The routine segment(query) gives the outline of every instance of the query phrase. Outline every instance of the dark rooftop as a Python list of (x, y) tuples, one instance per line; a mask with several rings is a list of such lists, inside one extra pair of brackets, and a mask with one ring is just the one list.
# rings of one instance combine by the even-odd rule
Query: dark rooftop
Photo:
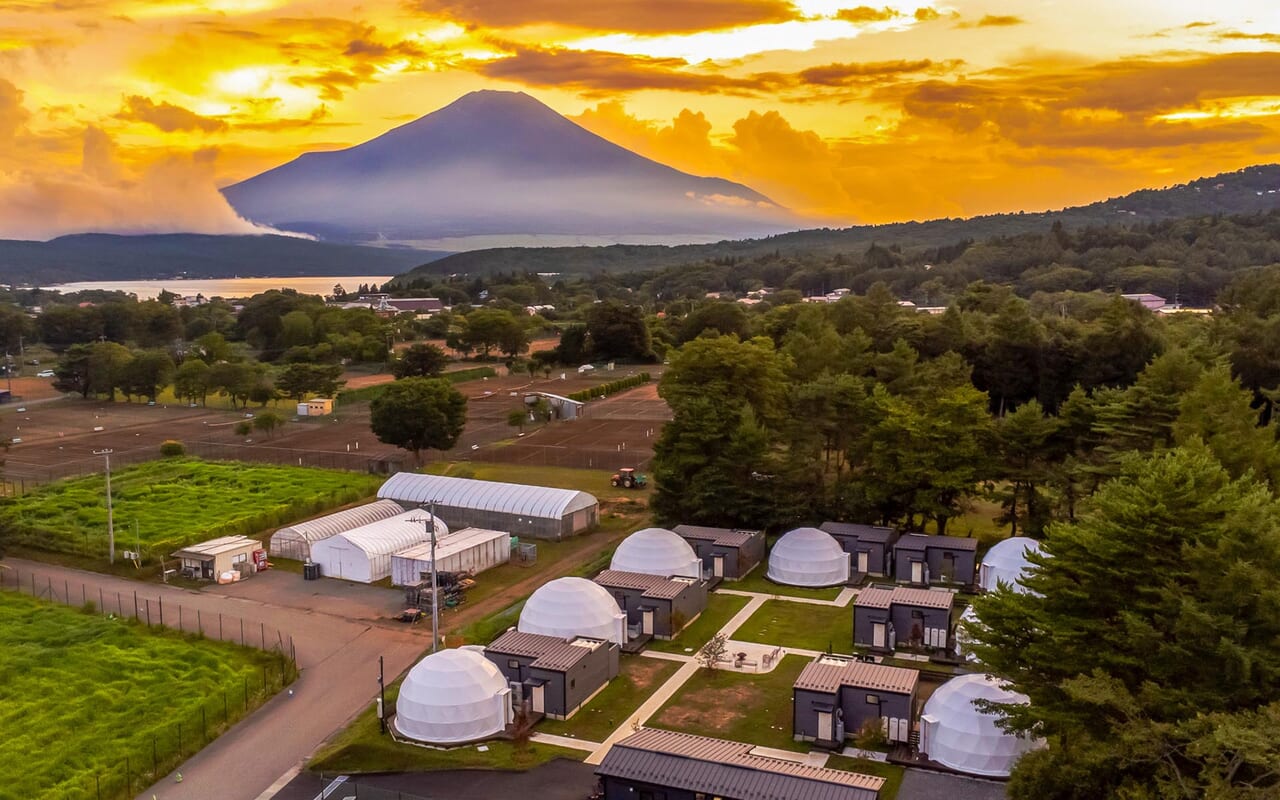
[(929, 535), (912, 533), (902, 535), (895, 545), (895, 549), (916, 550), (922, 551), (930, 547), (945, 548), (976, 551), (978, 543), (977, 539), (947, 536)]
[(897, 531), (891, 528), (857, 523), (849, 523), (828, 521), (821, 524), (820, 529), (834, 536), (854, 537), (861, 541), (883, 543), (887, 543), (897, 536)]
[(677, 525), (672, 530), (683, 538), (690, 539), (709, 540), (716, 544), (731, 547), (740, 547), (752, 538), (760, 533), (761, 531), (684, 525)]

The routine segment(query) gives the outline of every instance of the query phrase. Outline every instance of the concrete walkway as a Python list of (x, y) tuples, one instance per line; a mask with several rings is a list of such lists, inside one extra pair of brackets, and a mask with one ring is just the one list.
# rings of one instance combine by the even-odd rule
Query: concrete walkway
[(532, 741), (555, 746), (592, 752), (598, 749), (601, 745), (600, 743), (551, 734), (539, 733), (534, 732), (530, 737)]
[[(689, 658), (674, 674), (616, 729), (585, 760), (586, 764), (598, 765), (616, 742), (628, 736), (641, 726), (661, 708), (701, 667), (696, 659)], [(728, 638), (762, 606), (767, 598), (763, 595), (751, 595), (750, 601), (715, 634)]]
[(753, 592), (731, 589), (717, 589), (716, 593), (754, 598), (772, 599), (821, 606), (846, 607), (856, 598), (859, 590), (849, 587), (843, 587), (835, 599), (829, 600), (801, 597), (783, 594), (776, 594)]

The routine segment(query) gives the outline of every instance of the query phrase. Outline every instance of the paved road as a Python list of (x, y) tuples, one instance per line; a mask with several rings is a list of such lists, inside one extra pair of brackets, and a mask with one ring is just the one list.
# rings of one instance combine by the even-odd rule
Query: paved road
[(253, 800), (310, 755), (324, 740), (370, 704), (376, 695), (377, 658), (383, 655), (388, 682), (413, 664), (430, 643), (430, 630), (392, 627), (347, 619), (327, 613), (280, 606), (214, 592), (202, 592), (136, 582), (67, 568), (12, 559), (6, 563), (20, 572), (25, 583), (35, 573), (37, 586), (51, 582), (56, 592), (69, 583), (72, 599), (79, 597), (82, 584), (91, 600), (100, 588), (108, 598), (118, 592), (130, 598), (137, 590), (139, 602), (164, 600), (167, 622), (173, 622), (173, 608), (184, 607), (186, 627), (194, 630), (195, 610), (203, 615), (206, 628), (219, 613), (245, 619), (250, 626), (261, 623), (292, 635), (301, 675), (290, 696), (284, 691), (178, 768), (184, 779), (179, 785), (172, 774), (140, 794), (139, 798), (166, 800), (204, 800), (213, 796), (227, 800)]
[[(374, 792), (373, 796), (391, 798), (393, 794), (406, 800), (491, 800), (522, 797), (540, 800), (583, 800), (589, 796), (595, 784), (594, 768), (576, 761), (558, 759), (524, 772), (505, 772), (490, 770), (451, 770), (426, 773), (406, 773), (357, 776), (361, 796), (366, 798), (365, 789), (383, 790), (385, 795)], [(303, 774), (294, 779), (275, 796), (275, 800), (313, 800), (330, 782), (313, 775)], [(335, 799), (357, 792), (335, 793)]]

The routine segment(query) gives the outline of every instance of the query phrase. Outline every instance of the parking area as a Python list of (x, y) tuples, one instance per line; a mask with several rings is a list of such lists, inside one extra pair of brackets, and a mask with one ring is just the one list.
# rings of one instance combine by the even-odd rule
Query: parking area
[(389, 622), (389, 618), (403, 608), (404, 595), (402, 590), (326, 578), (305, 582), (301, 574), (283, 570), (271, 570), (235, 583), (209, 586), (202, 591), (270, 605), (338, 616), (350, 619)]

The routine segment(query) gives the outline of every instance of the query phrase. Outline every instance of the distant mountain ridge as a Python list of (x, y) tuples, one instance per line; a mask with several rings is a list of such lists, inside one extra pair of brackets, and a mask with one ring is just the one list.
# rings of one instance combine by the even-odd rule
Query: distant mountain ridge
[(224, 236), (193, 234), (126, 236), (103, 234), (82, 234), (62, 237), (45, 242), (0, 239), (0, 282), (45, 285), (76, 281), (150, 279), (182, 276), (196, 278), (380, 275), (395, 274), (445, 254), (437, 252), (333, 244), (280, 236)]
[(518, 271), (570, 274), (645, 271), (722, 258), (750, 258), (771, 253), (825, 255), (863, 251), (873, 243), (911, 248), (943, 247), (966, 239), (979, 240), (1048, 230), (1055, 222), (1071, 228), (1121, 223), (1134, 225), (1185, 217), (1262, 212), (1280, 208), (1280, 163), (1254, 166), (1161, 189), (1146, 189), (1087, 205), (1054, 211), (1007, 213), (970, 218), (803, 230), (755, 239), (727, 240), (713, 244), (673, 246), (619, 245), (606, 247), (498, 248), (457, 253), (422, 266), (397, 279), (400, 283), (447, 274), (482, 274)]
[(223, 194), (242, 217), (282, 229), (306, 232), (334, 241), (407, 243), (495, 235), (555, 235), (597, 237), (658, 236), (689, 237), (763, 235), (801, 227), (801, 221), (753, 189), (724, 179), (693, 176), (641, 156), (593, 134), (526, 94), (486, 90), (470, 93), (443, 108), (344, 151), (306, 153), (288, 163), (224, 189)]

